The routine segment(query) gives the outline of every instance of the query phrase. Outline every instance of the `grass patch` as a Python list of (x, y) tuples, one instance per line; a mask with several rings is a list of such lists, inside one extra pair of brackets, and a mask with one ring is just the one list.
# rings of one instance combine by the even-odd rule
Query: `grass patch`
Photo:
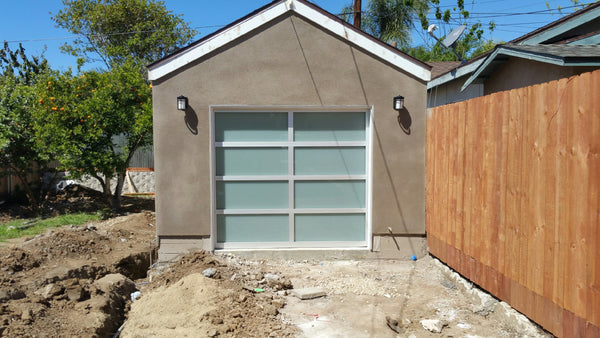
[(8, 239), (35, 235), (43, 233), (48, 229), (69, 225), (81, 225), (93, 220), (97, 220), (101, 217), (96, 213), (76, 213), (72, 214), (67, 214), (55, 217), (44, 219), (35, 219), (15, 220), (4, 224), (0, 224), (0, 241), (4, 241)]

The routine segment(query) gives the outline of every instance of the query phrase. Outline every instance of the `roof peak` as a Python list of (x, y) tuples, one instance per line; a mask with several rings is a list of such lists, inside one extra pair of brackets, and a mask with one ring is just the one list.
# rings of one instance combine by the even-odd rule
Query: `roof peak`
[(430, 66), (352, 26), (317, 6), (305, 0), (277, 0), (260, 8), (213, 33), (191, 44), (160, 60), (148, 65), (148, 76), (150, 80), (156, 80), (165, 76), (211, 52), (231, 42), (284, 15), (292, 13), (308, 20), (351, 44), (358, 46), (379, 58), (388, 62), (400, 68), (423, 81), (428, 81), (430, 77)]

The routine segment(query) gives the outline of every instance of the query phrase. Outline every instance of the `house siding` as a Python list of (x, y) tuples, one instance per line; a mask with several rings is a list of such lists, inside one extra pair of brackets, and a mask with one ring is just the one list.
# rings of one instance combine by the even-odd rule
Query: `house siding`
[(484, 95), (488, 95), (497, 92), (519, 88), (530, 86), (577, 75), (597, 69), (599, 67), (583, 67), (561, 66), (545, 63), (512, 57), (496, 70), (486, 81), (484, 87)]

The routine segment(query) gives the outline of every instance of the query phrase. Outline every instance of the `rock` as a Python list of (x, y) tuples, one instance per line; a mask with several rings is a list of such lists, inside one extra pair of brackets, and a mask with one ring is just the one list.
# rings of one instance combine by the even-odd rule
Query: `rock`
[(296, 289), (292, 290), (292, 295), (300, 299), (304, 300), (316, 298), (325, 296), (326, 294), (324, 290), (320, 288), (312, 287), (314, 288), (310, 288)]
[(8, 292), (4, 291), (5, 290), (0, 290), (0, 302), (3, 302), (9, 299), (9, 297)]
[(65, 292), (67, 296), (67, 298), (71, 301), (79, 301), (83, 299), (84, 295), (83, 288), (79, 285), (73, 285), (66, 288)]
[(70, 270), (69, 268), (64, 266), (60, 266), (53, 269), (49, 271), (46, 275), (46, 282), (49, 283), (53, 283), (57, 281), (68, 279), (69, 274)]
[(275, 299), (270, 303), (278, 309), (280, 309), (284, 307), (285, 303), (286, 302), (280, 299)]
[(396, 320), (388, 316), (385, 317), (387, 326), (395, 332), (398, 333), (400, 333), (399, 322)]
[(218, 271), (214, 268), (209, 268), (202, 271), (203, 276), (210, 278), (212, 278), (217, 272)]
[(276, 316), (278, 313), (278, 311), (276, 307), (270, 304), (267, 304), (263, 306), (265, 313), (272, 316)]
[(26, 296), (25, 292), (23, 290), (19, 289), (14, 289), (10, 291), (9, 292), (9, 298), (14, 300), (21, 299), (25, 298)]
[(481, 304), (477, 305), (474, 305), (472, 309), (473, 313), (484, 316), (485, 317), (489, 315), (490, 313), (494, 312), (495, 307), (498, 302), (498, 301), (489, 295), (485, 294), (480, 294), (479, 297), (480, 295)]
[(278, 280), (280, 277), (279, 276), (274, 274), (267, 273), (263, 275), (264, 279), (269, 280)]
[(426, 320), (421, 320), (420, 322), (424, 329), (425, 329), (433, 333), (441, 333), (442, 330), (445, 325), (441, 320), (435, 319), (424, 319)]
[(22, 320), (29, 323), (30, 322), (33, 320), (33, 314), (30, 308), (25, 310), (24, 309), (21, 315), (21, 320)]
[(218, 335), (218, 334), (217, 330), (213, 328), (214, 329), (210, 329), (207, 333), (207, 336), (210, 337), (214, 337)]
[(440, 284), (452, 290), (453, 290), (457, 287), (454, 284), (448, 281), (444, 280), (445, 281), (440, 282)]
[(116, 293), (120, 295), (129, 295), (136, 290), (135, 283), (128, 278), (121, 274), (108, 274), (102, 278), (97, 280), (93, 283), (96, 288), (100, 291), (104, 293), (110, 294), (112, 292)]
[(47, 285), (46, 285), (44, 289), (41, 292), (41, 296), (45, 299), (50, 299), (62, 293), (63, 291), (63, 287), (59, 285), (52, 283)]

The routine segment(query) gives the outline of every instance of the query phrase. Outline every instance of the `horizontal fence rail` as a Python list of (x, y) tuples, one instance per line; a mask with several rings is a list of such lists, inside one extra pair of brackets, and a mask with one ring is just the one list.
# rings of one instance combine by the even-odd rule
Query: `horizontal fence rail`
[(466, 101), (434, 108), (428, 111), (427, 130), (427, 235), (430, 252), (467, 278), (509, 304), (557, 336), (568, 337), (600, 337), (600, 70), (566, 79), (489, 95)]

